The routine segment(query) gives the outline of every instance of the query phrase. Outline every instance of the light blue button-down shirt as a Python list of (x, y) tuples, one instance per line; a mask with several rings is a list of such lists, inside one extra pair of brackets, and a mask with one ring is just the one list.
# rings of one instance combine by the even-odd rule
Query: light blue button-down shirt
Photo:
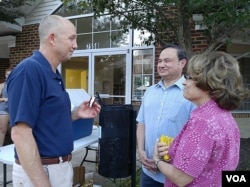
[[(182, 76), (175, 84), (167, 88), (165, 88), (162, 80), (148, 88), (145, 93), (143, 97), (141, 106), (136, 121), (144, 125), (145, 125), (145, 150), (147, 153), (147, 157), (152, 159), (153, 155), (153, 149), (157, 139), (162, 135), (167, 135), (175, 138), (189, 118), (191, 112), (196, 106), (183, 97), (183, 89), (184, 87), (182, 83), (185, 79)], [(157, 181), (164, 183), (166, 177), (159, 172), (154, 174), (143, 167), (143, 172)]]

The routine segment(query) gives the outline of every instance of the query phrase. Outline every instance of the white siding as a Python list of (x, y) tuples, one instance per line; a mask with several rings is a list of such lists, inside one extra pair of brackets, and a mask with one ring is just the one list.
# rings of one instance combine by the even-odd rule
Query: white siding
[(25, 24), (23, 25), (28, 25), (33, 24), (40, 23), (41, 20), (46, 16), (51, 14), (56, 10), (62, 5), (62, 2), (58, 0), (42, 0), (41, 2), (37, 4), (29, 14), (25, 15)]

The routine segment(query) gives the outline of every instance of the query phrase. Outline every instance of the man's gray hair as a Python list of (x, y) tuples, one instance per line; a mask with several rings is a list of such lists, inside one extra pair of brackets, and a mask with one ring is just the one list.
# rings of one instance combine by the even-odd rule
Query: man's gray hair
[(46, 37), (47, 37), (49, 33), (53, 31), (53, 32), (57, 32), (60, 31), (61, 26), (62, 24), (62, 20), (66, 19), (62, 17), (57, 15), (50, 15), (48, 16), (47, 16), (41, 21), (38, 29), (40, 42), (44, 41)]

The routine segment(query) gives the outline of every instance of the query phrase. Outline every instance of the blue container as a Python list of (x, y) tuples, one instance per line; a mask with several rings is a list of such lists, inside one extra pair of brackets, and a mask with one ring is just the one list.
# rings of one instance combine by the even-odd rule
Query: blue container
[(73, 139), (75, 140), (88, 136), (92, 133), (93, 124), (94, 120), (95, 119), (92, 118), (88, 119), (80, 119), (73, 121)]

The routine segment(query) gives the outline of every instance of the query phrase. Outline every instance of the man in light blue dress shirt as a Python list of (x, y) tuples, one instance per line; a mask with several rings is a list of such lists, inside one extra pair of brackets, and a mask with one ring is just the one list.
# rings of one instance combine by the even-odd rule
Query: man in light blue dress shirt
[(195, 106), (183, 97), (183, 83), (184, 77), (182, 76), (183, 70), (187, 62), (187, 56), (185, 51), (177, 45), (169, 44), (164, 46), (160, 53), (157, 65), (157, 71), (161, 79), (158, 83), (153, 85), (147, 89), (143, 97), (139, 112), (137, 118), (137, 147), (139, 156), (142, 163), (142, 169), (140, 181), (140, 187), (163, 187), (164, 185), (165, 177), (158, 171), (152, 158), (153, 153), (153, 149), (157, 139), (159, 139), (161, 135), (165, 135), (174, 137), (178, 134), (189, 118), (191, 112)]

